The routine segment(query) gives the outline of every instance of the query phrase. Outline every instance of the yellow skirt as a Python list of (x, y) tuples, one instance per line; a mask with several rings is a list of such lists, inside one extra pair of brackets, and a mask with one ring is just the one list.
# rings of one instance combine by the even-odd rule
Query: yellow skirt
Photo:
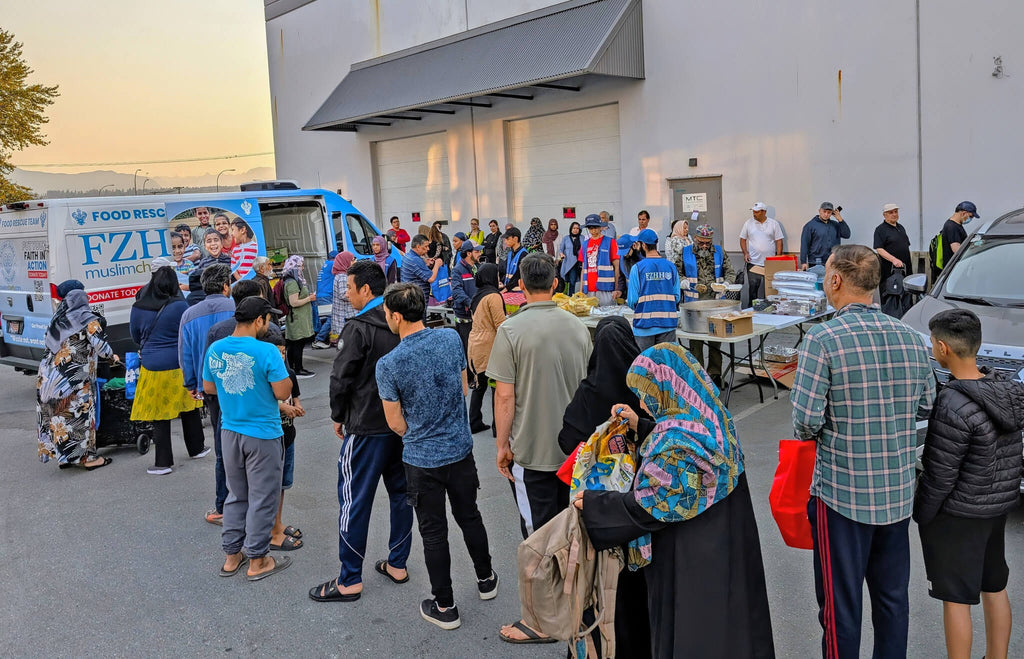
[(183, 375), (181, 369), (161, 371), (151, 371), (141, 366), (131, 414), (131, 421), (154, 421), (176, 419), (181, 413), (192, 411), (202, 406), (202, 401), (195, 400), (183, 384)]

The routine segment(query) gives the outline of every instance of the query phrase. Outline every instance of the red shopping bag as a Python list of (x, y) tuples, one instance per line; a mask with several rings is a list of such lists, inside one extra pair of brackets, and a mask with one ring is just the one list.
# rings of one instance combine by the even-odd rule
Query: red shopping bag
[(556, 475), (559, 480), (571, 486), (573, 470), (578, 454), (586, 442), (580, 442), (576, 448), (567, 458), (558, 470), (557, 469)]
[(807, 511), (816, 453), (816, 445), (815, 441), (781, 440), (779, 444), (779, 461), (769, 497), (771, 511), (786, 545), (794, 548), (813, 549), (812, 533)]

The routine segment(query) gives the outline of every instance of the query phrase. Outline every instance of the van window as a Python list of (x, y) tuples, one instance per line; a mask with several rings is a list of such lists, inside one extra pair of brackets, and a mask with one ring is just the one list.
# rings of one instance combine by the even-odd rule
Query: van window
[(373, 254), (372, 247), (372, 239), (378, 234), (375, 228), (365, 218), (360, 215), (354, 214), (346, 214), (346, 220), (352, 241), (352, 246), (355, 254), (367, 256)]

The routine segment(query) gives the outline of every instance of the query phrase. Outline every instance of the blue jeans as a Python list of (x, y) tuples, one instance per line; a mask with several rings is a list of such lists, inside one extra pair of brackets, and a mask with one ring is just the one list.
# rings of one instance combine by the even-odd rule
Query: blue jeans
[(578, 262), (564, 277), (568, 285), (568, 295), (572, 295), (576, 291), (581, 279), (581, 266)]
[(338, 464), (339, 534), (339, 556), (341, 568), (337, 583), (341, 586), (349, 586), (361, 583), (362, 565), (365, 558), (369, 521), (377, 486), (382, 476), (390, 501), (390, 530), (388, 562), (394, 568), (405, 569), (412, 543), (413, 511), (407, 498), (407, 482), (402, 457), (402, 439), (393, 434), (358, 436), (349, 433), (342, 444)]
[(204, 403), (207, 407), (214, 436), (215, 464), (215, 508), (218, 513), (223, 513), (224, 503), (228, 495), (228, 491), (225, 474), (222, 451), (221, 438), (221, 417), (218, 399), (216, 395), (204, 394)]
[(326, 317), (320, 326), (314, 340), (326, 343), (329, 342), (329, 337), (332, 323), (330, 317)]

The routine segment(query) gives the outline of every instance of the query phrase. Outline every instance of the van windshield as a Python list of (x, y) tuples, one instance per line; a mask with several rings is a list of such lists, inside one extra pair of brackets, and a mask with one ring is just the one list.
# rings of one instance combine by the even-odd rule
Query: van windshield
[(986, 303), (1002, 306), (1024, 306), (1024, 290), (1017, 277), (1007, 270), (1007, 264), (1024, 263), (1024, 239), (1017, 237), (992, 237), (978, 236), (964, 248), (965, 252), (955, 263), (944, 281), (942, 296), (948, 298), (979, 299)]

